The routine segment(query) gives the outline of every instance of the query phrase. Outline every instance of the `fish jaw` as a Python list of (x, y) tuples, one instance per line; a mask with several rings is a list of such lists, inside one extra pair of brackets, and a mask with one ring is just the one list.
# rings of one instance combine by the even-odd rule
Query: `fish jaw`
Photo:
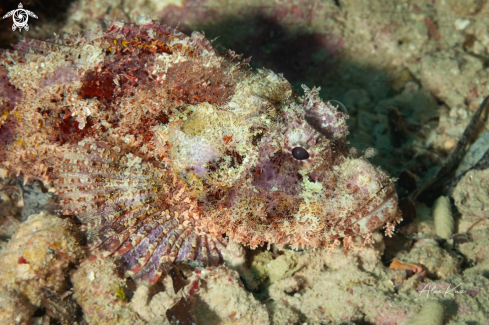
[(398, 196), (394, 188), (390, 190), (383, 200), (373, 208), (374, 209), (354, 223), (352, 228), (356, 230), (358, 235), (362, 235), (364, 236), (380, 228), (385, 224), (387, 229), (391, 225), (399, 223), (402, 219), (398, 206)]

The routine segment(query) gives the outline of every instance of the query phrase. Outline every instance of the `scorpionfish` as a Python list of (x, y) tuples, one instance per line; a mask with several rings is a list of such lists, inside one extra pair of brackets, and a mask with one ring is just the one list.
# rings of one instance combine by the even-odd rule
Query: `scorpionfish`
[(230, 50), (219, 54), (201, 32), (194, 32), (189, 36), (153, 21), (145, 20), (138, 23), (112, 23), (107, 31), (96, 31), (44, 41), (24, 40), (0, 55), (0, 169), (0, 177), (23, 177), (25, 181), (39, 180), (50, 186), (59, 204), (61, 214), (77, 216), (87, 236), (87, 246), (92, 258), (117, 257), (123, 265), (126, 275), (153, 283), (174, 264), (190, 262), (202, 265), (216, 265), (222, 261), (222, 252), (230, 240), (251, 247), (274, 244), (280, 247), (323, 247), (339, 245), (341, 237), (346, 250), (353, 247), (353, 236), (364, 236), (364, 244), (370, 242), (373, 230), (384, 228), (389, 236), (401, 218), (393, 179), (347, 145), (347, 115), (319, 97), (319, 90), (304, 87), (305, 95), (300, 97), (283, 76), (266, 69), (251, 72), (247, 62)]

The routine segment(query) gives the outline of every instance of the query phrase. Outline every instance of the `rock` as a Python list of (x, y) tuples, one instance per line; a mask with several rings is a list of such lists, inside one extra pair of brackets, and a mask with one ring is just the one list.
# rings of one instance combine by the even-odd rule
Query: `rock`
[(77, 263), (83, 252), (79, 244), (70, 222), (51, 215), (46, 216), (42, 213), (37, 215), (31, 215), (26, 222), (22, 223), (5, 248), (0, 254), (0, 288), (6, 292), (5, 299), (20, 319), (29, 319), (32, 311), (39, 307), (43, 307), (50, 311), (52, 316), (62, 322), (72, 322), (75, 314), (70, 314), (74, 307), (69, 296), (65, 299), (60, 299), (69, 291), (68, 274), (71, 264)]

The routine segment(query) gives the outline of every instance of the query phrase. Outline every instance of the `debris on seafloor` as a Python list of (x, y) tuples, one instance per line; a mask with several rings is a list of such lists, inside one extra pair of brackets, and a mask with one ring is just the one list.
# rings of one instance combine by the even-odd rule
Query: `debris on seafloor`
[(459, 273), (461, 268), (462, 261), (460, 257), (443, 248), (434, 238), (424, 238), (417, 241), (408, 252), (402, 252), (397, 255), (396, 258), (405, 263), (413, 263), (423, 266), (429, 278), (442, 279), (446, 279)]
[(460, 251), (467, 259), (470, 263), (472, 267), (464, 271), (464, 274), (489, 274), (489, 215), (486, 208), (489, 207), (489, 195), (487, 189), (489, 186), (489, 168), (482, 170), (472, 170), (466, 173), (454, 189), (453, 196), (457, 209), (463, 214), (458, 223), (459, 233), (465, 235), (462, 239), (458, 246)]
[(182, 297), (174, 306), (166, 310), (166, 317), (172, 325), (174, 324), (183, 325), (191, 325), (196, 324), (195, 319), (192, 315), (190, 311), (190, 307), (188, 302)]
[(395, 260), (390, 264), (389, 269), (394, 270), (402, 270), (411, 271), (411, 273), (416, 274), (421, 274), (424, 278), (426, 275), (426, 273), (420, 265), (414, 264), (413, 263), (407, 264), (402, 263), (397, 260)]
[(436, 196), (448, 191), (455, 186), (458, 182), (465, 174), (473, 169), (483, 169), (489, 167), (489, 148), (486, 152), (477, 162), (474, 166), (455, 177), (456, 170), (466, 154), (468, 145), (476, 133), (481, 122), (486, 122), (489, 110), (489, 96), (486, 96), (479, 106), (479, 107), (473, 115), (455, 147), (436, 174), (411, 193), (409, 194), (408, 199), (414, 202), (423, 194), (423, 199), (429, 202), (433, 202), (436, 198)]
[(131, 305), (141, 318), (150, 323), (165, 323), (167, 320), (173, 324), (173, 320), (178, 321), (183, 324), (190, 319), (195, 318), (196, 324), (269, 324), (267, 311), (263, 305), (253, 297), (251, 293), (246, 291), (239, 278), (239, 273), (225, 266), (209, 267), (203, 270), (197, 269), (189, 273), (188, 283), (181, 293), (175, 294), (172, 287), (171, 278), (166, 276), (163, 280), (164, 289), (152, 295), (147, 285), (141, 284), (137, 289), (131, 301)]
[(478, 163), (483, 157), (486, 152), (489, 148), (489, 132), (486, 132), (480, 136), (470, 147), (460, 163), (459, 167), (457, 168), (455, 176), (458, 176), (463, 173), (470, 169)]

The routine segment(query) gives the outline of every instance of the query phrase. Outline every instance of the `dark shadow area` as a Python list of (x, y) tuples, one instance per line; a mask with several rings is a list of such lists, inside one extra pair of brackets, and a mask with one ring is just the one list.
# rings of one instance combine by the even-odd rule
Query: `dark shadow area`
[[(196, 324), (204, 323), (204, 319), (208, 323), (213, 323), (217, 324), (220, 322), (220, 318), (216, 312), (210, 308), (210, 306), (198, 296), (194, 297), (196, 298), (192, 298), (190, 312), (196, 319)], [(206, 286), (206, 283), (204, 281), (203, 286)]]
[[(219, 52), (227, 48), (252, 59), (250, 63), (253, 68), (266, 68), (278, 73), (282, 73), (287, 80), (297, 89), (302, 92), (300, 85), (309, 81), (310, 77), (330, 75), (334, 73), (336, 68), (338, 49), (342, 42), (340, 38), (332, 34), (311, 33), (299, 32), (292, 34), (284, 27), (263, 15), (259, 15), (239, 18), (230, 18), (208, 26), (202, 25), (201, 30), (205, 32), (207, 38), (216, 39), (213, 44)], [(186, 34), (191, 34), (192, 30), (184, 26), (180, 26)], [(316, 85), (329, 88), (333, 83)]]
[(482, 274), (485, 278), (489, 279), (489, 271), (483, 271)]
[(453, 319), (455, 319), (458, 312), (459, 306), (453, 297), (452, 299), (445, 299), (441, 301), (445, 308), (445, 314), (444, 321), (449, 322)]
[[(230, 49), (246, 58), (252, 56), (250, 64), (253, 69), (266, 68), (283, 75), (296, 89), (303, 93), (301, 84), (307, 83), (310, 88), (314, 86), (322, 88), (321, 95), (340, 94), (346, 90), (366, 85), (348, 75), (343, 75), (339, 68), (341, 57), (341, 49), (345, 40), (333, 33), (312, 33), (304, 29), (299, 28), (293, 31), (277, 22), (273, 15), (270, 16), (257, 12), (241, 16), (227, 17), (221, 17), (217, 20), (211, 20), (208, 16), (213, 16), (211, 8), (206, 12), (204, 8), (196, 9), (201, 14), (194, 14), (197, 19), (202, 18), (203, 22), (193, 21), (194, 29), (185, 23), (186, 13), (179, 8), (173, 8), (169, 6), (160, 22), (172, 26), (178, 26), (179, 30), (189, 35), (195, 30), (204, 32), (207, 38), (214, 41), (213, 45), (220, 52)], [(365, 68), (357, 70), (359, 75), (372, 75), (375, 83), (382, 82), (386, 88), (391, 80), (386, 73), (373, 69), (366, 72)], [(384, 91), (381, 97), (387, 95)], [(349, 85), (345, 90), (345, 83)]]

